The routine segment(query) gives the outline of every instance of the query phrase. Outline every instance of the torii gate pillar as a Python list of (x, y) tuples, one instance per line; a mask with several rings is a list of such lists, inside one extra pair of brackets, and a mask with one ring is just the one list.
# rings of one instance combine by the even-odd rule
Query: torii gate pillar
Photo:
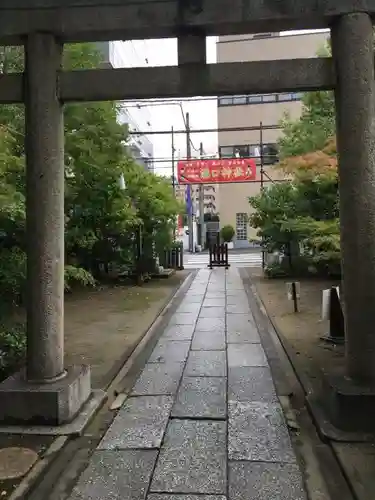
[(339, 161), (339, 183), (341, 239), (346, 345), (346, 372), (327, 377), (328, 384), (325, 391), (331, 419), (338, 427), (361, 430), (372, 429), (375, 416), (375, 126), (375, 94), (373, 32), (372, 20), (367, 13), (353, 13), (338, 18), (331, 30), (332, 36), (332, 47), (337, 81), (335, 91), (337, 126), (337, 141)]
[(74, 367), (65, 372), (64, 365), (64, 142), (63, 112), (58, 93), (58, 73), (62, 59), (62, 47), (51, 34), (30, 34), (25, 45), (25, 105), (26, 129), (26, 197), (28, 298), (27, 303), (27, 360), (26, 369), (0, 384), (0, 420), (4, 422), (58, 425), (71, 421), (88, 399), (91, 392), (89, 367)]

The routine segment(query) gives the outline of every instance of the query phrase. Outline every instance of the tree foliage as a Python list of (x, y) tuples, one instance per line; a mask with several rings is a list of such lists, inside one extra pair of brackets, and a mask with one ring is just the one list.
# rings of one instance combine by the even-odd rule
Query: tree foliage
[[(333, 92), (324, 92), (312, 92), (304, 94), (302, 100), (302, 112), (299, 119), (292, 121), (287, 114), (282, 121), (283, 133), (279, 141), (281, 163), (275, 167), (283, 170), (291, 181), (272, 185), (257, 196), (250, 198), (250, 204), (254, 211), (250, 218), (251, 225), (257, 228), (264, 245), (269, 252), (277, 251), (283, 255), (282, 267), (276, 266), (276, 272), (302, 271), (332, 273), (340, 273), (340, 248), (337, 159), (335, 136), (335, 109)], [(330, 49), (328, 45), (320, 51), (320, 56), (329, 55)], [(271, 275), (275, 270), (272, 265), (268, 271)]]
[[(316, 91), (303, 94), (302, 101), (302, 112), (300, 117), (293, 121), (288, 113), (286, 113), (281, 123), (283, 132), (278, 144), (280, 155), (282, 159), (306, 154), (307, 153), (319, 151), (325, 148), (328, 139), (334, 137), (335, 133), (335, 110), (334, 95), (332, 91)], [(319, 50), (317, 55), (321, 57), (327, 57), (331, 55), (331, 51), (330, 44), (328, 43)]]
[[(119, 105), (114, 102), (71, 104), (64, 106), (65, 153), (65, 289), (70, 290), (74, 282), (93, 287), (104, 269), (115, 266), (119, 272), (131, 272), (136, 264), (135, 244), (141, 228), (144, 253), (152, 260), (156, 252), (171, 243), (173, 222), (182, 209), (173, 195), (171, 185), (162, 178), (144, 170), (130, 155), (127, 148), (128, 133), (126, 125), (120, 124), (118, 120)], [(18, 105), (0, 106), (0, 302), (23, 303), (26, 276), (25, 213), (25, 187), (24, 108)], [(65, 47), (64, 64), (65, 69), (97, 68), (101, 62), (100, 54), (92, 44), (74, 44)], [(18, 72), (23, 70), (24, 62), (23, 52), (19, 47), (0, 48), (0, 73)], [(0, 372), (4, 364), (3, 353), (21, 351), (25, 348), (18, 330), (13, 338), (0, 320)], [(122, 176), (126, 181), (126, 190), (118, 182)]]

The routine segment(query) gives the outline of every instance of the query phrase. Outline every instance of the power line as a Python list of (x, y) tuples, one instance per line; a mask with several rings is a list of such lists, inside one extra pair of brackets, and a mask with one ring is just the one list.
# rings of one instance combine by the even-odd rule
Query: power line
[[(208, 101), (217, 101), (219, 97), (209, 96), (205, 97), (191, 97), (175, 99), (162, 99), (139, 100), (140, 99), (135, 100), (123, 101), (120, 103), (128, 108), (138, 108), (151, 106), (154, 104), (176, 104), (179, 102), (184, 103)], [(128, 102), (133, 104), (131, 107), (127, 105)], [(225, 96), (228, 97), (234, 97), (232, 96)], [(135, 103), (140, 103), (136, 105)]]
[[(189, 133), (205, 133), (228, 132), (251, 131), (260, 131), (260, 126), (250, 126), (248, 127), (221, 127), (209, 129), (191, 129)], [(155, 131), (128, 131), (129, 135), (166, 135), (171, 134), (171, 130), (159, 130)], [(284, 127), (281, 125), (265, 125), (261, 128), (264, 130), (276, 130), (281, 129)], [(186, 134), (186, 130), (175, 130), (173, 134)]]

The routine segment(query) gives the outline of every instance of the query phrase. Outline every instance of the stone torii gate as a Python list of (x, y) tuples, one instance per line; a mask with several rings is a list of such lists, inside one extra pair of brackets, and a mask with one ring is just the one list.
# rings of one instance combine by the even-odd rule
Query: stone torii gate
[[(26, 372), (15, 375), (0, 385), (0, 418), (3, 422), (60, 424), (71, 421), (90, 398), (90, 373), (87, 367), (70, 367), (65, 370), (63, 338), (64, 334), (64, 172), (63, 103), (68, 102), (243, 94), (334, 89), (336, 98), (340, 185), (340, 206), (347, 347), (347, 375), (352, 384), (364, 384), (368, 390), (375, 386), (375, 158), (373, 21), (375, 14), (375, 0), (220, 0), (67, 0), (0, 0), (0, 44), (25, 44), (25, 74), (1, 75), (0, 80), (0, 103), (25, 103), (26, 110), (28, 278), (27, 339), (28, 347)], [(325, 58), (206, 65), (206, 36), (318, 28), (331, 28), (333, 59)], [(178, 67), (89, 70), (67, 72), (61, 71), (62, 45), (68, 42), (147, 38), (178, 37)]]

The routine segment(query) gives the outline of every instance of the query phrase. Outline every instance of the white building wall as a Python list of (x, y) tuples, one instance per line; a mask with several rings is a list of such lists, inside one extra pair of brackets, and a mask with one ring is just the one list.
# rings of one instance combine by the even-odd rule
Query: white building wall
[[(135, 41), (117, 41), (109, 42), (108, 50), (104, 49), (103, 54), (110, 59), (108, 62), (113, 68), (138, 67), (143, 67), (148, 65), (148, 60), (147, 56), (148, 50), (148, 41), (139, 40)], [(122, 102), (122, 109), (119, 115), (119, 123), (128, 123), (130, 132), (137, 131), (152, 131), (151, 113), (149, 108), (136, 101)], [(144, 135), (130, 135), (129, 147), (134, 157), (148, 169), (153, 171), (153, 144), (150, 136)], [(106, 45), (101, 42), (101, 46)]]

